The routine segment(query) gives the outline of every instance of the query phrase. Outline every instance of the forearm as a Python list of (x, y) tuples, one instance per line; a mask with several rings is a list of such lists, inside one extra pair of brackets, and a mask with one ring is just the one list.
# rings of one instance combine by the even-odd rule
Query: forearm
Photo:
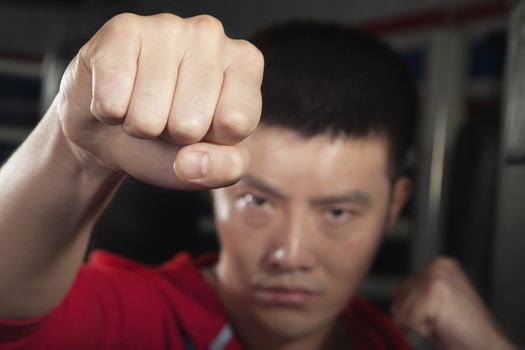
[(50, 310), (64, 297), (74, 278), (82, 260), (92, 227), (126, 173), (151, 184), (172, 189), (190, 189), (213, 188), (229, 185), (239, 180), (249, 165), (248, 154), (241, 143), (255, 128), (260, 117), (263, 57), (252, 44), (227, 38), (219, 21), (208, 16), (199, 16), (187, 19), (168, 14), (144, 17), (123, 13), (108, 21), (82, 49), (68, 67), (61, 82), (60, 123), (57, 114), (57, 100), (36, 129), (0, 171), (0, 317), (23, 318), (35, 316)]
[(51, 108), (38, 126), (0, 171), (0, 317), (17, 319), (34, 317), (50, 310), (63, 298), (70, 286), (82, 261), (93, 225), (122, 180), (123, 175), (106, 171), (96, 164), (80, 163), (62, 133), (56, 113), (56, 102)]

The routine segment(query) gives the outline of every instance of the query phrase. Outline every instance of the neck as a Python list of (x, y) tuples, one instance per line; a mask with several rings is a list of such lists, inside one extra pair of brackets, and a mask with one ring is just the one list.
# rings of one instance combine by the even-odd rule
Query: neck
[(312, 333), (293, 338), (283, 338), (279, 335), (266, 332), (253, 323), (250, 325), (243, 323), (243, 327), (237, 330), (247, 349), (254, 350), (272, 349), (281, 350), (317, 350), (340, 349), (349, 349), (351, 344), (348, 334), (347, 328), (344, 320), (340, 319), (335, 321), (327, 327)]
[(279, 350), (323, 350), (333, 349), (350, 348), (351, 341), (348, 332), (348, 328), (345, 321), (339, 318), (319, 329), (310, 333), (295, 337), (286, 337), (281, 334), (276, 334), (262, 325), (255, 319), (246, 314), (235, 300), (231, 300), (217, 277), (215, 266), (202, 270), (203, 276), (221, 301), (228, 316), (228, 320), (245, 347), (246, 348), (252, 350), (274, 349)]

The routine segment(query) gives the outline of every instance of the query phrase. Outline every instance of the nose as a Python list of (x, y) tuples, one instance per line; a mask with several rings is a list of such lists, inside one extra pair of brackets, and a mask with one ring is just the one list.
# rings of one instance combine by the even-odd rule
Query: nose
[(297, 211), (294, 213), (290, 213), (279, 228), (273, 231), (272, 242), (265, 257), (267, 268), (275, 272), (308, 271), (312, 270), (314, 266), (314, 259), (312, 249), (315, 244), (315, 225), (312, 218), (307, 213)]

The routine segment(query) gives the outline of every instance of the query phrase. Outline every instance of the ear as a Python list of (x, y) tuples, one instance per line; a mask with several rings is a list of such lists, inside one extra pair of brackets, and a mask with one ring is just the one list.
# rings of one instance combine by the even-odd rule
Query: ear
[(411, 179), (405, 176), (403, 176), (396, 180), (393, 186), (390, 207), (388, 215), (387, 224), (386, 228), (388, 232), (392, 230), (399, 216), (407, 201), (411, 196), (413, 187)]

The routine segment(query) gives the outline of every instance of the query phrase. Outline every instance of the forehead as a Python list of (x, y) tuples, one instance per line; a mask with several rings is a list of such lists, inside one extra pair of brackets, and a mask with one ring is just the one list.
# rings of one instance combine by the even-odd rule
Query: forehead
[(387, 143), (384, 137), (376, 135), (359, 138), (323, 134), (310, 137), (305, 137), (289, 129), (278, 127), (272, 127), (261, 125), (248, 139), (247, 144), (251, 157), (249, 173), (265, 180), (271, 184), (278, 187), (292, 188), (303, 186), (302, 191), (306, 187), (313, 191), (318, 190), (326, 192), (345, 191), (352, 187), (372, 187), (384, 183), (388, 184), (387, 167)]

